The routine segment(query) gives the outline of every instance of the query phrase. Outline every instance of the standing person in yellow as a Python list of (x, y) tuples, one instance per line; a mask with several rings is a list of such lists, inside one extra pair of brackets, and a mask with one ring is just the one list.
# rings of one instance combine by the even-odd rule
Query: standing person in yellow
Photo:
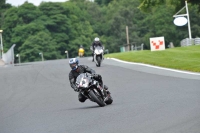
[(78, 52), (79, 57), (83, 57), (84, 55), (84, 50), (82, 45), (81, 45)]

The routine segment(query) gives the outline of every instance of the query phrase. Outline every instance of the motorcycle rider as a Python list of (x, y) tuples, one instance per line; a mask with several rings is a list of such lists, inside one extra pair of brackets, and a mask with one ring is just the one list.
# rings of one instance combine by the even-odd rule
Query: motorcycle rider
[(83, 46), (81, 44), (80, 47), (78, 51), (78, 55), (79, 57), (83, 57), (84, 55), (84, 51), (85, 53)]
[[(69, 79), (71, 87), (75, 90), (73, 91), (79, 92), (79, 94), (78, 97), (80, 102), (85, 102), (85, 101), (87, 98), (83, 95), (80, 93), (79, 90), (75, 84), (76, 80), (76, 79), (79, 75), (79, 74), (88, 72), (88, 73), (92, 74), (93, 78), (98, 81), (99, 81), (101, 88), (103, 85), (103, 83), (101, 75), (97, 74), (96, 73), (94, 70), (85, 65), (79, 65), (79, 62), (77, 58), (72, 58), (69, 60), (69, 64), (72, 70), (70, 71), (69, 75)], [(107, 91), (108, 94), (110, 94), (110, 91), (109, 93), (108, 88), (105, 84), (103, 88)]]
[(92, 57), (93, 57), (92, 61), (94, 62), (94, 51), (96, 46), (100, 46), (103, 47), (103, 44), (101, 43), (99, 38), (97, 37), (96, 36), (92, 44), (92, 51), (93, 49), (92, 53)]

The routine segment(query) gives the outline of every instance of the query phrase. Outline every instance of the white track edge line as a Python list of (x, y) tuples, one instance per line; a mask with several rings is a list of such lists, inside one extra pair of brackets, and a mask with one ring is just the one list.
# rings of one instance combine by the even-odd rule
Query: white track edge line
[(183, 71), (179, 70), (172, 69), (160, 67), (151, 65), (139, 63), (130, 62), (124, 61), (114, 58), (108, 58), (106, 59), (111, 59), (116, 61), (129, 64), (140, 65), (154, 68), (166, 70), (176, 72), (188, 74), (195, 75), (200, 75), (200, 73), (196, 73)]

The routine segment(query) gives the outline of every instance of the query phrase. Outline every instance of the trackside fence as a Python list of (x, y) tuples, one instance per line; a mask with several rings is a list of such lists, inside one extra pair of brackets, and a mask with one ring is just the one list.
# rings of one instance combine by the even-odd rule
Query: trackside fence
[(186, 38), (187, 39), (183, 39), (181, 42), (180, 41), (181, 47), (193, 45), (200, 45), (200, 38), (196, 38), (192, 39)]

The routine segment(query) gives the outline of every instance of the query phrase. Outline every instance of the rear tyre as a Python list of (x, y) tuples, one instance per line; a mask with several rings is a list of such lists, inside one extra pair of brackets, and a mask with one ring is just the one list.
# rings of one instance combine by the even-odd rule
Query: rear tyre
[(105, 102), (107, 105), (112, 104), (113, 100), (111, 99), (110, 99)]
[(106, 101), (105, 102), (107, 105), (112, 104), (113, 100), (111, 96), (108, 97), (110, 98)]

